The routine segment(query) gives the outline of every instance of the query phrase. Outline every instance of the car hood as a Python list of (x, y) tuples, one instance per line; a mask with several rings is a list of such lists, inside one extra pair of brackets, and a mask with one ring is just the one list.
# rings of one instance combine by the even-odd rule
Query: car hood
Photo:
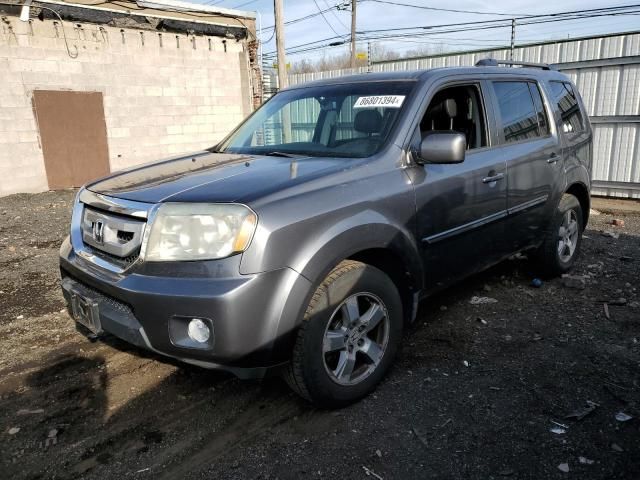
[(87, 185), (88, 190), (101, 194), (134, 201), (153, 203), (164, 202), (234, 202), (249, 203), (256, 198), (347, 168), (351, 161), (347, 158), (328, 158), (308, 157), (294, 158), (201, 152), (190, 155), (144, 165), (118, 172)]

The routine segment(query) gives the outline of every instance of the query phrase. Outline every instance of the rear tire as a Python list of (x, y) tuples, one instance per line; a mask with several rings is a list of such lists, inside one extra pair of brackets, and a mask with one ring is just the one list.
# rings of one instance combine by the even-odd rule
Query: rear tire
[(570, 194), (565, 193), (559, 203), (554, 216), (547, 231), (543, 242), (534, 256), (535, 265), (542, 275), (549, 278), (563, 274), (569, 271), (578, 257), (580, 249), (584, 224), (582, 208), (577, 198)]
[(403, 319), (401, 298), (395, 285), (387, 275), (375, 267), (354, 261), (343, 261), (329, 273), (312, 297), (297, 335), (291, 362), (284, 378), (294, 391), (317, 406), (328, 408), (342, 407), (357, 401), (374, 390), (392, 363), (402, 336)]

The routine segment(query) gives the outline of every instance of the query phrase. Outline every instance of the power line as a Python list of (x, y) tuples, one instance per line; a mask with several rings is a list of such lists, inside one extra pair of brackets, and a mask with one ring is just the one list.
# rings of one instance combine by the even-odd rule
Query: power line
[(343, 35), (339, 34), (333, 27), (329, 21), (328, 21), (317, 2), (317, 0), (313, 0), (313, 1), (321, 16), (324, 21), (335, 34), (339, 37), (343, 37)]
[(347, 30), (348, 28), (341, 20), (337, 14), (336, 14), (335, 10), (339, 10), (338, 5), (334, 6), (334, 8), (330, 7), (328, 1), (327, 0), (323, 0), (325, 4), (328, 8), (330, 8), (330, 12), (332, 15), (341, 26)]
[(413, 8), (437, 11), (457, 13), (477, 14), (482, 15), (490, 15), (507, 16), (511, 18), (515, 15), (518, 16), (527, 16), (530, 14), (519, 14), (499, 12), (490, 12), (450, 9), (420, 5), (409, 4), (391, 1), (392, 0), (368, 0), (373, 2)]
[[(391, 40), (401, 38), (426, 36), (436, 34), (444, 34), (504, 28), (510, 27), (510, 21), (505, 19), (492, 20), (461, 23), (385, 29), (381, 29), (365, 31), (362, 40)], [(551, 13), (517, 18), (521, 20), (520, 25), (530, 25), (584, 19), (607, 16), (634, 15), (640, 12), (640, 10), (626, 11), (621, 10), (640, 7), (640, 3), (631, 5)], [(344, 45), (344, 41), (339, 37), (331, 37), (315, 41), (297, 45), (290, 48), (289, 53), (293, 54), (302, 53), (315, 50), (340, 46)], [(322, 45), (318, 44), (337, 39), (342, 41)], [(398, 32), (404, 30), (414, 30), (409, 32)], [(274, 52), (267, 52), (266, 57)], [(384, 32), (397, 32), (392, 34)], [(460, 26), (466, 27), (461, 30)]]
[[(338, 7), (332, 7), (323, 10), (294, 19), (284, 22), (285, 25), (289, 25), (301, 22), (309, 19), (314, 18), (320, 15), (328, 12)], [(271, 25), (267, 27), (263, 27), (263, 30), (274, 29), (276, 25)]]
[[(371, 36), (369, 38), (373, 39), (372, 35), (389, 32), (398, 32), (393, 35), (400, 36), (407, 36), (424, 35), (430, 33), (424, 33), (425, 30), (433, 31), (433, 33), (456, 33), (462, 31), (490, 29), (491, 28), (504, 28), (510, 26), (510, 20), (502, 19), (496, 19), (492, 20), (463, 22), (435, 25), (404, 27), (366, 30), (359, 33)], [(570, 20), (575, 18), (588, 18), (590, 13), (595, 14), (590, 16), (595, 18), (597, 12), (607, 12), (606, 16), (610, 16), (610, 12), (617, 10), (640, 7), (640, 4), (633, 4), (624, 6), (608, 7), (562, 12), (524, 17), (516, 17), (515, 20), (529, 20), (529, 22), (518, 22), (522, 25), (534, 23), (532, 20), (549, 17), (548, 22)], [(291, 49), (295, 49), (333, 40), (340, 37), (330, 37), (319, 40), (309, 42), (291, 47)], [(454, 27), (454, 30), (442, 30), (450, 27)], [(401, 31), (412, 30), (409, 32), (401, 33)], [(621, 14), (628, 14), (634, 12), (624, 12)], [(563, 16), (567, 18), (555, 18), (559, 16)], [(465, 29), (459, 29), (462, 25)], [(547, 23), (545, 22), (534, 22), (537, 23)], [(577, 17), (574, 15), (581, 15)]]

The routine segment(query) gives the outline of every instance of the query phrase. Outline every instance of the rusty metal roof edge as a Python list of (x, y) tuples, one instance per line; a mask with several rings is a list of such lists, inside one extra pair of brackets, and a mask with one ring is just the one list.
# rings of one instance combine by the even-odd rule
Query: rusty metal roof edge
[[(63, 7), (73, 7), (91, 10), (115, 13), (120, 14), (127, 13), (131, 15), (136, 15), (162, 19), (175, 20), (183, 21), (187, 19), (183, 16), (189, 16), (188, 21), (196, 23), (215, 24), (227, 26), (229, 25), (215, 20), (215, 18), (224, 19), (235, 20), (241, 24), (235, 26), (249, 29), (242, 23), (241, 19), (245, 19), (251, 21), (255, 21), (255, 13), (253, 17), (243, 15), (248, 12), (240, 11), (236, 14), (226, 13), (235, 11), (230, 9), (206, 10), (200, 10), (198, 4), (191, 4), (194, 8), (190, 10), (186, 10), (171, 9), (170, 4), (161, 9), (160, 4), (169, 0), (159, 0), (157, 3), (152, 1), (148, 2), (140, 2), (139, 6), (136, 0), (125, 0), (126, 3), (131, 3), (132, 7), (141, 6), (140, 10), (132, 9), (128, 9), (124, 4), (115, 4), (122, 8), (112, 8), (79, 2), (50, 0), (36, 0), (36, 3), (48, 4)], [(21, 6), (24, 1), (11, 1), (2, 3), (6, 4), (13, 3), (17, 6)], [(151, 5), (158, 5), (153, 7), (149, 6), (145, 8), (144, 4)], [(205, 20), (209, 15), (213, 20)], [(184, 15), (171, 15), (172, 12)], [(191, 18), (195, 16), (199, 18)]]

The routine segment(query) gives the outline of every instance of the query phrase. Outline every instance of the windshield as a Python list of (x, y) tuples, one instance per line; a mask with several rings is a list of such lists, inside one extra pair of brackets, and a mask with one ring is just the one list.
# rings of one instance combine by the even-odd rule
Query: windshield
[(235, 153), (288, 156), (293, 155), (347, 157), (368, 157), (378, 152), (386, 142), (415, 83), (406, 82), (378, 82), (320, 86), (283, 91), (279, 93), (266, 103), (224, 141), (219, 146), (219, 151)]

